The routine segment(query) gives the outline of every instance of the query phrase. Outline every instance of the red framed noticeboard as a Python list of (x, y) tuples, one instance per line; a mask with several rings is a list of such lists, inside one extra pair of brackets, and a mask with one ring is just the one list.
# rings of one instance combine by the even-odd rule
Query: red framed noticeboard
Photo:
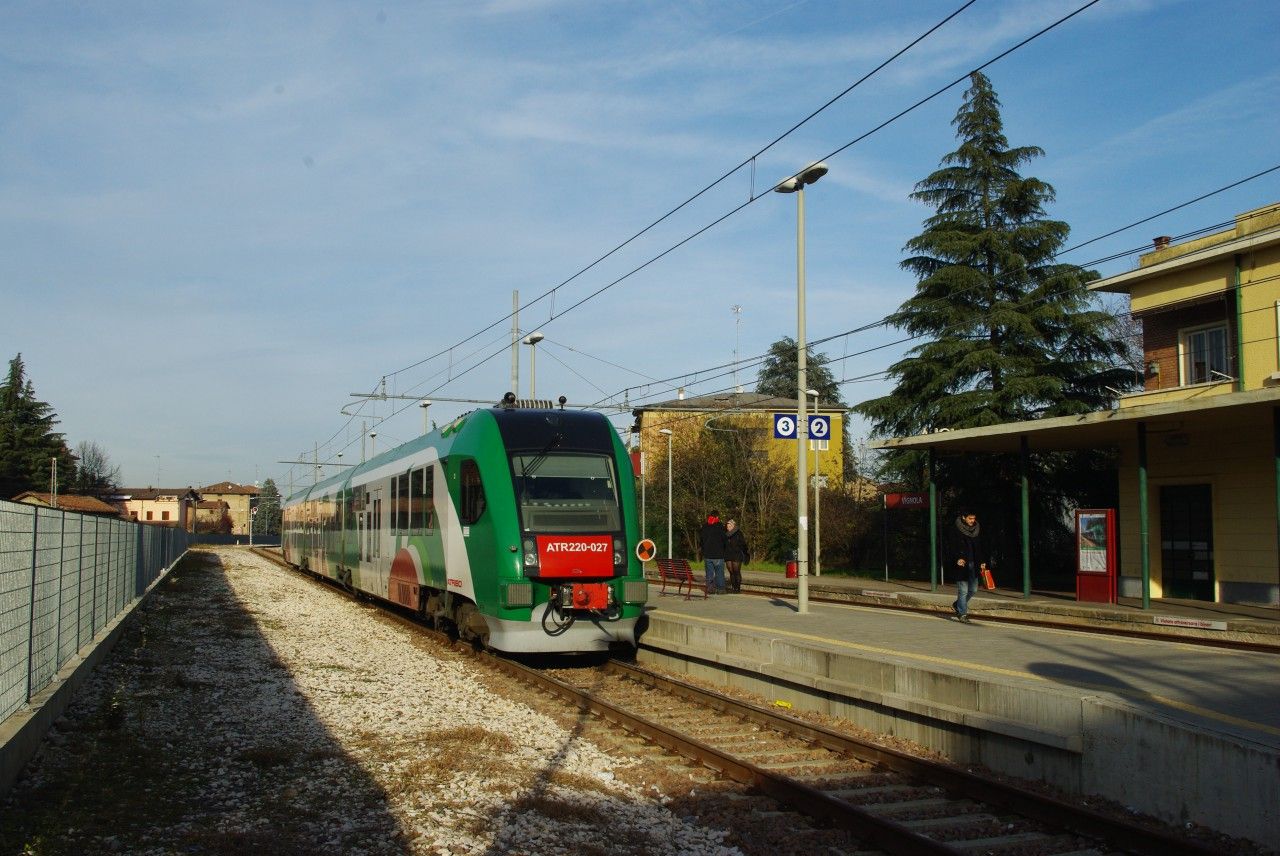
[(1075, 543), (1077, 574), (1077, 601), (1088, 602), (1115, 603), (1117, 598), (1117, 586), (1118, 572), (1116, 554), (1115, 509), (1077, 509), (1075, 513)]

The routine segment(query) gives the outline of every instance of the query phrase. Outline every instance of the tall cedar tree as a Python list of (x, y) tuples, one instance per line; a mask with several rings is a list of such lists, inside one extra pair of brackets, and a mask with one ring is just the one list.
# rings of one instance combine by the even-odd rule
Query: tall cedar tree
[(75, 472), (75, 463), (61, 433), (52, 430), (59, 422), (52, 407), (36, 398), (33, 385), (25, 375), (25, 366), (19, 353), (10, 362), (7, 378), (0, 386), (0, 498), (8, 499), (25, 491), (49, 492), (51, 477), (51, 459), (58, 459), (59, 491), (64, 490), (64, 485), (71, 480)]
[[(795, 399), (797, 391), (797, 361), (798, 349), (796, 340), (790, 337), (784, 337), (772, 344), (757, 377), (757, 393)], [(808, 387), (819, 392), (821, 401), (825, 404), (842, 404), (839, 387), (828, 365), (829, 359), (824, 355), (815, 353), (810, 345), (806, 345), (806, 364)]]
[[(919, 183), (912, 197), (935, 208), (922, 233), (905, 245), (911, 255), (900, 264), (919, 278), (915, 295), (886, 320), (894, 326), (926, 340), (888, 370), (897, 385), (889, 395), (856, 406), (878, 436), (904, 436), (945, 428), (964, 428), (1095, 411), (1111, 405), (1115, 390), (1134, 386), (1133, 370), (1123, 367), (1124, 345), (1113, 333), (1112, 316), (1098, 308), (1085, 287), (1098, 274), (1055, 260), (1069, 234), (1068, 224), (1047, 218), (1044, 207), (1054, 199), (1054, 188), (1039, 179), (1021, 176), (1018, 168), (1044, 153), (1038, 146), (1010, 147), (1003, 131), (999, 101), (986, 75), (975, 72), (954, 120), (960, 147), (943, 158), (941, 168)], [(1038, 460), (1041, 524), (1053, 528), (1055, 516), (1070, 499), (1079, 459), (1045, 455)], [(989, 472), (990, 462), (951, 465), (953, 496), (982, 505), (1017, 503), (1013, 497), (995, 498), (990, 490), (1005, 473)], [(920, 471), (914, 456), (898, 455), (885, 462), (901, 478)]]

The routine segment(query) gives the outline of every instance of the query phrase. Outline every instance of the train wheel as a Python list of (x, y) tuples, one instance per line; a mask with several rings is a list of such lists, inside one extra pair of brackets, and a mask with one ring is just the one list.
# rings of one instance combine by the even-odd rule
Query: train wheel
[(473, 603), (463, 602), (456, 611), (456, 622), (460, 638), (483, 648), (488, 646), (488, 625)]

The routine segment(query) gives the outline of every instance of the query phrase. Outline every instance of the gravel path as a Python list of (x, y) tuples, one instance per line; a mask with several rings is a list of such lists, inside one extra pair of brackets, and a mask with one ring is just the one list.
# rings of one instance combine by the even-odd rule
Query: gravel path
[(369, 608), (322, 589), (244, 550), (224, 549), (192, 554), (153, 594), (48, 738), (40, 754), (2, 805), (0, 844), (3, 853), (274, 854), (558, 854), (741, 853), (724, 843), (729, 832), (670, 809), (661, 791), (636, 771), (648, 763), (609, 752), (523, 702), (497, 694), (464, 658), (438, 648)]

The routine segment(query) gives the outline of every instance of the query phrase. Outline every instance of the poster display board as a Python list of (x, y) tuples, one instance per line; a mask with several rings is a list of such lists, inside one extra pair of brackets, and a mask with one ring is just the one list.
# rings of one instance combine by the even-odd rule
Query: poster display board
[(1118, 573), (1114, 509), (1077, 509), (1075, 513), (1075, 540), (1077, 575), (1077, 600), (1083, 602), (1116, 603)]

